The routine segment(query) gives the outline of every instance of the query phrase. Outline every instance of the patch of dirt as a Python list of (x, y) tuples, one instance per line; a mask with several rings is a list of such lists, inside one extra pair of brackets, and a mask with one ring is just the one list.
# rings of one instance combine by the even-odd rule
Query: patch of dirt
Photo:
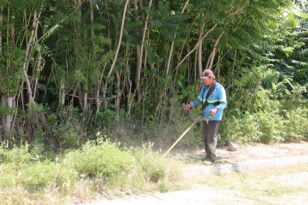
[[(291, 143), (273, 144), (269, 145), (261, 144), (253, 144), (239, 145), (239, 148), (235, 151), (227, 151), (226, 147), (216, 149), (216, 155), (226, 161), (231, 162), (237, 162), (262, 159), (267, 159), (283, 157), (300, 156), (304, 155), (308, 155), (308, 142), (303, 141), (299, 143)], [(199, 159), (205, 157), (205, 152), (201, 149), (197, 150), (180, 152), (173, 152), (173, 156), (186, 159), (192, 158)]]

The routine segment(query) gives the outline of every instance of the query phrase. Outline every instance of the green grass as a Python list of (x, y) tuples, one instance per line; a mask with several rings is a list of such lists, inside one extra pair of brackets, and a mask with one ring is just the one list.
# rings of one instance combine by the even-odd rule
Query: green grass
[(308, 179), (300, 180), (292, 179), (300, 173), (307, 173), (308, 166), (294, 166), (281, 169), (272, 169), (253, 171), (241, 173), (232, 173), (218, 176), (214, 175), (196, 178), (183, 181), (181, 177), (180, 169), (182, 165), (178, 160), (164, 158), (158, 153), (154, 151), (150, 145), (145, 145), (139, 148), (126, 148), (106, 140), (89, 142), (80, 149), (68, 151), (64, 154), (52, 159), (38, 158), (24, 147), (8, 150), (0, 147), (0, 204), (62, 204), (69, 198), (75, 198), (79, 200), (87, 200), (97, 196), (103, 196), (110, 198), (145, 192), (159, 191), (163, 192), (188, 188), (195, 183), (203, 183), (216, 189), (226, 189), (234, 191), (238, 197), (252, 200), (257, 204), (269, 204), (277, 198), (287, 197), (293, 194), (308, 193), (307, 183)]
[(168, 191), (178, 179), (179, 172), (177, 163), (168, 159), (163, 158), (157, 153), (152, 150), (150, 145), (144, 146), (140, 148), (122, 148), (117, 144), (104, 140), (99, 140), (85, 144), (81, 149), (70, 151), (53, 159), (38, 158), (24, 147), (11, 149), (0, 148), (0, 204), (61, 204), (68, 198), (76, 198), (80, 200), (86, 200), (98, 195), (102, 195), (108, 197), (120, 196), (121, 194), (154, 191)]

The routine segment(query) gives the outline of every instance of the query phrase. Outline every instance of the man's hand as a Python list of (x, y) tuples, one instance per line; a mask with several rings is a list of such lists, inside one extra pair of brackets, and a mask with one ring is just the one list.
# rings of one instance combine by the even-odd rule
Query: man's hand
[(214, 116), (216, 114), (218, 110), (218, 108), (214, 108), (214, 109), (209, 110), (210, 116)]
[(183, 107), (184, 111), (189, 111), (192, 107), (193, 106), (189, 103), (185, 104), (184, 102)]

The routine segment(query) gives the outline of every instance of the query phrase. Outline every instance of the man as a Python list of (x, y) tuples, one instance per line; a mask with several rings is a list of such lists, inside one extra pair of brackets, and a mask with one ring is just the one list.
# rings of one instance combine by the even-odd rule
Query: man
[(224, 88), (221, 84), (216, 81), (214, 73), (210, 70), (205, 70), (200, 78), (203, 80), (203, 85), (198, 96), (198, 98), (191, 102), (183, 105), (184, 110), (188, 111), (192, 108), (202, 104), (202, 115), (205, 119), (203, 122), (203, 134), (205, 145), (206, 156), (205, 160), (212, 162), (215, 162), (217, 158), (215, 154), (217, 143), (218, 133), (218, 129), (221, 122), (223, 116), (223, 112), (227, 105), (226, 93)]

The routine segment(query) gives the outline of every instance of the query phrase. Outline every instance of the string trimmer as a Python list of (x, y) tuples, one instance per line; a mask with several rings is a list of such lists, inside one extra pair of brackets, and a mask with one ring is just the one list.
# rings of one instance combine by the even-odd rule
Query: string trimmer
[(207, 118), (200, 116), (201, 117), (196, 118), (192, 124), (183, 132), (180, 136), (172, 145), (163, 155), (163, 157), (167, 156), (168, 154), (179, 142), (191, 129), (193, 126), (194, 128), (194, 125), (201, 121), (206, 121), (207, 124), (209, 120), (210, 120), (211, 116), (208, 118)]

